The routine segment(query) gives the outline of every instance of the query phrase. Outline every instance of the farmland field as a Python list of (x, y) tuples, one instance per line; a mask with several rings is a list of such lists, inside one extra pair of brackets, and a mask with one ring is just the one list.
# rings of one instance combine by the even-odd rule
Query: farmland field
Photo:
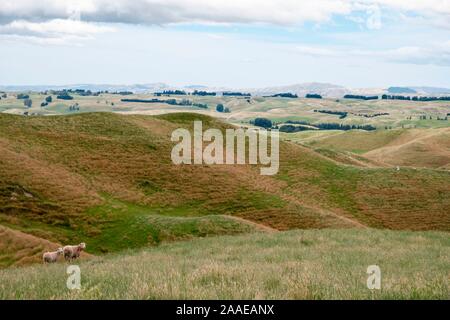
[[(168, 0), (40, 0), (0, 0), (0, 305), (15, 315), (28, 310), (35, 315), (93, 315), (87, 308), (99, 303), (102, 319), (108, 313), (124, 312), (128, 318), (141, 306), (146, 315), (162, 314), (161, 319), (231, 318), (286, 319), (293, 313), (301, 317), (307, 308), (316, 316), (329, 311), (332, 317), (387, 313), (373, 301), (362, 313), (347, 303), (284, 301), (288, 300), (450, 300), (450, 0), (417, 1), (345, 0)], [(30, 302), (4, 300), (168, 300), (133, 303), (129, 308), (123, 302), (101, 303), (65, 302), (61, 314), (50, 301), (17, 308)], [(401, 314), (432, 311), (400, 302)]]
[[(324, 100), (267, 98), (194, 97), (196, 103), (207, 104), (207, 109), (193, 106), (177, 106), (161, 103), (123, 102), (124, 96), (113, 94), (85, 97), (79, 96), (67, 101), (54, 100), (47, 106), (39, 106), (47, 95), (31, 93), (32, 107), (28, 108), (10, 92), (7, 98), (0, 100), (0, 219), (0, 298), (222, 298), (352, 299), (381, 298), (448, 298), (450, 210), (450, 123), (444, 115), (449, 107), (442, 102)], [(260, 176), (257, 165), (173, 166), (170, 159), (172, 131), (179, 127), (193, 130), (193, 120), (202, 120), (204, 128), (254, 127), (250, 122), (257, 117), (269, 118), (276, 126), (291, 122), (373, 125), (377, 130), (311, 130), (281, 134), (279, 173), (273, 176)], [(49, 277), (63, 270), (64, 264), (39, 267), (43, 251), (82, 241), (88, 243), (81, 264), (87, 286), (78, 293), (66, 292), (59, 282), (49, 286)], [(374, 293), (365, 287), (365, 268), (372, 264), (380, 265), (386, 274), (384, 290)], [(326, 110), (350, 112), (345, 118), (314, 111)], [(148, 94), (130, 95), (134, 99), (166, 99)], [(214, 107), (221, 102), (231, 113), (218, 113)], [(136, 278), (124, 275), (124, 265), (131, 266)], [(27, 291), (23, 283), (33, 281), (36, 290)], [(104, 273), (105, 269), (115, 273), (119, 280), (113, 285), (114, 276)], [(144, 267), (157, 259), (159, 266)], [(170, 272), (170, 279), (162, 276), (162, 272)], [(388, 115), (365, 117), (380, 112)]]
[[(32, 107), (28, 108), (23, 105), (23, 100), (16, 98), (17, 93), (10, 93), (7, 98), (0, 100), (0, 112), (23, 114), (23, 112), (33, 113), (39, 115), (52, 115), (99, 111), (153, 115), (175, 112), (194, 112), (221, 118), (234, 123), (245, 123), (257, 117), (265, 117), (280, 123), (290, 120), (305, 121), (312, 123), (329, 122), (338, 122), (344, 124), (371, 124), (380, 129), (388, 128), (441, 128), (450, 127), (450, 122), (446, 117), (450, 110), (450, 103), (446, 101), (428, 101), (371, 100), (337, 99), (328, 98), (322, 99), (313, 99), (299, 98), (295, 99), (281, 98), (254, 97), (249, 99), (240, 97), (208, 96), (181, 96), (173, 95), (160, 97), (152, 94), (142, 94), (126, 95), (102, 93), (98, 96), (83, 96), (72, 94), (74, 100), (65, 100), (57, 99), (55, 95), (30, 92), (29, 94), (32, 101)], [(124, 102), (120, 100), (129, 99), (158, 99), (162, 100), (175, 99), (179, 101), (186, 99), (208, 105), (208, 110), (189, 106), (171, 106), (165, 103), (154, 103)], [(314, 110), (348, 111), (347, 118), (341, 119), (335, 115), (316, 112)], [(216, 112), (215, 107), (219, 103), (230, 109), (231, 113), (222, 113)], [(53, 102), (44, 107), (39, 106), (48, 95), (53, 96)], [(71, 111), (70, 106), (79, 104), (79, 110)], [(425, 120), (419, 117), (425, 115)]]

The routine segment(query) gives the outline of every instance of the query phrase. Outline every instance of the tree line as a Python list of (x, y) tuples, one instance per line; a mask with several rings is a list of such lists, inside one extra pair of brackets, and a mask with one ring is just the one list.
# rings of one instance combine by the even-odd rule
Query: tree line
[(251, 94), (250, 93), (234, 92), (222, 92), (223, 96), (238, 96), (243, 97), (241, 96), (247, 97), (251, 97)]
[(376, 100), (380, 97), (376, 96), (372, 96), (356, 95), (348, 94), (343, 96), (344, 99), (352, 99), (369, 100)]
[(356, 125), (333, 123), (324, 123), (312, 124), (308, 122), (304, 121), (300, 121), (290, 120), (286, 121), (283, 125), (279, 126), (274, 124), (270, 119), (264, 118), (255, 118), (254, 120), (250, 120), (250, 124), (268, 129), (270, 128), (279, 129), (281, 132), (290, 133), (309, 130), (341, 130), (345, 131), (352, 130), (360, 130), (371, 131), (376, 130), (376, 127), (369, 125)]
[(192, 95), (203, 96), (216, 96), (216, 92), (212, 92), (202, 91), (195, 90), (192, 94)]
[(318, 94), (306, 94), (305, 98), (321, 99), (322, 99), (322, 96)]
[(450, 96), (436, 97), (417, 96), (413, 96), (393, 95), (389, 95), (383, 94), (382, 97), (383, 100), (400, 100), (419, 101), (450, 101)]
[(353, 130), (360, 130), (371, 131), (376, 130), (376, 127), (369, 125), (350, 125), (335, 123), (327, 123), (309, 124), (308, 122), (307, 126), (298, 126), (290, 124), (283, 125), (279, 128), (280, 132), (292, 133), (301, 131), (314, 130), (340, 130), (344, 131)]
[(175, 99), (159, 100), (161, 99), (152, 98), (154, 99), (121, 99), (122, 102), (127, 102), (148, 103), (165, 103), (170, 105), (187, 106), (192, 106), (201, 108), (206, 109), (208, 108), (207, 104), (197, 103), (193, 103), (192, 101), (185, 99), (180, 100), (182, 101), (178, 101)]
[(267, 98), (268, 97), (273, 97), (290, 98), (298, 98), (298, 95), (297, 94), (289, 93), (278, 93), (273, 95), (267, 96), (263, 96)]
[(325, 110), (314, 110), (314, 112), (329, 114), (335, 115), (339, 115), (339, 119), (347, 118), (348, 112), (341, 111)]
[(156, 96), (169, 95), (186, 95), (188, 94), (184, 91), (180, 90), (165, 90), (161, 92), (156, 92), (155, 94)]

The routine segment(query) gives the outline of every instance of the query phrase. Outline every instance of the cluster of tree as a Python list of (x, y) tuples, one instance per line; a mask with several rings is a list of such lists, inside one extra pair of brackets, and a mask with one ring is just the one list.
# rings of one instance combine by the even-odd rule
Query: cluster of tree
[(450, 101), (450, 96), (436, 97), (417, 97), (415, 96), (410, 100), (415, 101)]
[(64, 92), (62, 93), (57, 95), (57, 99), (66, 100), (72, 100), (73, 98), (74, 97), (70, 95), (66, 92)]
[[(419, 120), (425, 120), (430, 119), (428, 120), (433, 120), (433, 118), (430, 114), (430, 116), (424, 115), (419, 115)], [(450, 113), (446, 114), (448, 115), (442, 117), (438, 116), (436, 116), (436, 120), (448, 121), (446, 120), (448, 120), (448, 116), (450, 116)], [(409, 119), (410, 121), (412, 117), (410, 115)]]
[(252, 95), (249, 93), (233, 92), (223, 92), (223, 96), (240, 96), (249, 97)]
[(52, 102), (52, 96), (48, 96), (44, 99), (46, 100), (41, 103), (41, 107), (45, 107), (46, 106), (50, 103)]
[(217, 112), (225, 113), (229, 113), (231, 112), (229, 108), (228, 107), (224, 107), (224, 105), (222, 104), (217, 104), (216, 109)]
[(63, 92), (59, 92), (58, 94), (64, 95), (64, 93), (69, 93), (76, 94), (82, 96), (97, 96), (100, 94), (97, 92), (92, 92), (91, 90), (79, 89), (69, 89), (67, 90), (65, 89), (61, 91)]
[(208, 108), (207, 104), (198, 103), (194, 103), (191, 101), (187, 99), (183, 99), (179, 102), (178, 103), (176, 99), (169, 99), (165, 102), (171, 105), (187, 106), (191, 106), (200, 108), (207, 109)]
[(381, 99), (388, 100), (400, 100), (419, 101), (450, 101), (450, 96), (436, 97), (416, 96), (411, 96), (393, 95), (389, 95), (383, 94)]
[(339, 118), (342, 119), (347, 117), (348, 113), (348, 112), (341, 111), (325, 110), (314, 110), (314, 112), (329, 114), (335, 115), (339, 115)]
[(169, 95), (186, 95), (186, 92), (181, 90), (165, 90), (161, 92), (156, 92), (155, 94), (156, 96)]
[(175, 99), (169, 99), (165, 100), (161, 100), (170, 105), (187, 106), (192, 106), (200, 108), (207, 109), (208, 108), (207, 104), (198, 103), (194, 103), (191, 101), (187, 99), (183, 99), (180, 101), (179, 102)]
[(272, 121), (270, 119), (264, 118), (255, 118), (255, 119), (250, 121), (250, 124), (261, 127), (268, 129), (266, 128), (272, 128)]
[(287, 124), (280, 126), (279, 129), (280, 132), (289, 133), (293, 133), (303, 131), (312, 130), (316, 130), (318, 129), (314, 129), (304, 126), (299, 126), (290, 124)]
[[(143, 99), (131, 98), (127, 98), (125, 99), (121, 99), (122, 102), (130, 102), (147, 103), (167, 103), (168, 100), (163, 100), (152, 98), (154, 99)], [(177, 100), (173, 99), (171, 100), (175, 100), (175, 101)]]
[(322, 96), (318, 94), (306, 94), (305, 98), (311, 98), (318, 99), (322, 99)]
[(32, 100), (28, 98), (25, 98), (23, 101), (25, 107), (30, 108), (31, 108), (32, 104)]
[(68, 92), (77, 94), (81, 96), (91, 96), (94, 94), (90, 91), (92, 90), (76, 89), (75, 90), (69, 89)]
[(279, 93), (269, 96), (264, 96), (267, 97), (273, 97), (290, 98), (298, 98), (298, 95), (297, 94), (287, 93)]
[(0, 96), (3, 98), (7, 98), (7, 94), (5, 93), (4, 93)]
[(44, 95), (50, 94), (63, 96), (71, 94), (76, 94), (82, 96), (98, 96), (101, 94), (99, 93), (104, 93), (104, 91), (92, 92), (91, 90), (79, 89), (64, 89), (60, 90), (54, 90), (44, 91), (40, 93)]
[(208, 105), (207, 104), (197, 103), (192, 103), (191, 105), (195, 107), (201, 108), (204, 109), (208, 109)]
[(321, 130), (343, 130), (345, 131), (357, 129), (360, 130), (371, 131), (376, 130), (376, 127), (375, 127), (371, 125), (347, 125), (335, 123), (318, 123), (320, 124), (315, 124), (312, 126), (316, 127)]
[(357, 116), (365, 117), (367, 118), (371, 118), (380, 116), (389, 115), (389, 113), (381, 113), (367, 114), (355, 113), (351, 113)]
[[(122, 92), (114, 91), (110, 92), (107, 90), (104, 90), (100, 91), (92, 92), (91, 96), (98, 96), (102, 94), (119, 94), (117, 95), (124, 93), (125, 93), (125, 95), (133, 94), (132, 92), (126, 91), (120, 91)], [(65, 89), (64, 91), (66, 91)]]
[(288, 120), (283, 123), (292, 124), (308, 125), (310, 125), (309, 122), (305, 121), (293, 120)]
[(20, 93), (18, 94), (17, 95), (17, 99), (29, 99), (29, 95), (28, 94)]
[(348, 94), (343, 96), (344, 99), (352, 99), (369, 100), (377, 100), (378, 98), (378, 96), (371, 96), (355, 95)]
[(207, 104), (197, 103), (193, 103), (192, 101), (185, 99), (180, 100), (182, 101), (178, 101), (175, 99), (159, 100), (161, 99), (152, 98), (154, 99), (121, 99), (122, 102), (128, 102), (149, 103), (165, 103), (171, 105), (188, 106), (192, 106), (201, 108), (206, 109), (208, 108)]
[(111, 92), (111, 94), (120, 95), (131, 95), (134, 93), (130, 91), (114, 91), (116, 92)]
[(216, 96), (216, 92), (212, 92), (202, 91), (195, 90), (192, 94), (192, 95), (205, 96)]
[(341, 130), (345, 131), (357, 129), (360, 130), (371, 131), (376, 130), (376, 127), (369, 125), (347, 125), (335, 123), (321, 123), (317, 124), (308, 124), (308, 126), (299, 126), (288, 124), (283, 125), (279, 128), (280, 132), (290, 133), (309, 130)]
[(389, 95), (383, 94), (381, 98), (384, 100), (411, 100), (411, 98), (410, 96), (394, 95)]
[(75, 104), (70, 106), (69, 109), (71, 111), (79, 111), (80, 109), (79, 105), (80, 104), (76, 103)]

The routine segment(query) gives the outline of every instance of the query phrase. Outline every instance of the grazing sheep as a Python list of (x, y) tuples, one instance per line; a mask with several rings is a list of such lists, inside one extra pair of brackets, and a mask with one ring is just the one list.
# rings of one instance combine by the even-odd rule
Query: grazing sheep
[(56, 262), (59, 256), (59, 255), (63, 254), (63, 248), (58, 248), (57, 251), (51, 252), (45, 252), (43, 255), (43, 262), (46, 263), (52, 263)]
[(67, 261), (71, 261), (74, 259), (79, 258), (81, 251), (82, 251), (86, 248), (86, 244), (84, 243), (80, 243), (79, 245), (71, 246), (73, 245), (68, 245), (63, 248), (64, 256), (65, 260)]

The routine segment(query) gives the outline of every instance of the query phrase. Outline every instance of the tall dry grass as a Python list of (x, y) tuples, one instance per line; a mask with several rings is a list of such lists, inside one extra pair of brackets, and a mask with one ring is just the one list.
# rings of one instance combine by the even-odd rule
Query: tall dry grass
[[(327, 230), (294, 231), (237, 236), (226, 236), (162, 245), (156, 248), (81, 261), (81, 290), (67, 290), (66, 285), (66, 267), (64, 263), (48, 266), (36, 266), (0, 271), (0, 299), (449, 299), (450, 243), (449, 233), (366, 230)], [(381, 269), (381, 290), (369, 290), (366, 285), (367, 277), (366, 271), (369, 265), (378, 265)]]

